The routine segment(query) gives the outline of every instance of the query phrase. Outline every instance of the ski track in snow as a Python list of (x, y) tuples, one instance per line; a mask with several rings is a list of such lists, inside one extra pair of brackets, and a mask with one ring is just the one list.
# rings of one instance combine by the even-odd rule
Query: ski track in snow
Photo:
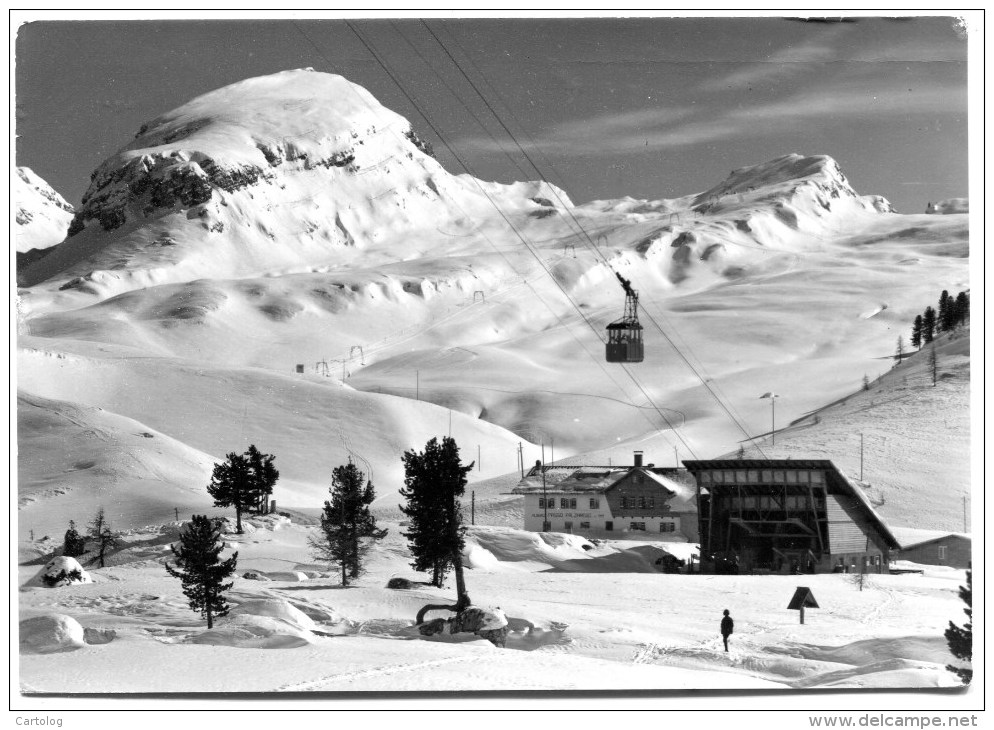
[(275, 689), (276, 692), (291, 692), (314, 691), (329, 685), (344, 682), (351, 682), (375, 676), (380, 676), (423, 669), (462, 662), (473, 662), (478, 661), (479, 657), (472, 655), (399, 665), (379, 667), (372, 669), (341, 674), (330, 675), (311, 681), (281, 686)]

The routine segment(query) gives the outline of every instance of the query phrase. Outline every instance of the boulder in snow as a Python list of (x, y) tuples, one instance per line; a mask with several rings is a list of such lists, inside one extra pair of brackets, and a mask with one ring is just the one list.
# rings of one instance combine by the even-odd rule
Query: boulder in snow
[(32, 585), (39, 585), (47, 587), (58, 587), (81, 583), (91, 583), (92, 579), (75, 558), (62, 556), (58, 556), (48, 562), (32, 581)]
[(452, 634), (463, 633), (471, 633), (488, 640), (496, 646), (503, 648), (506, 644), (508, 629), (508, 620), (500, 608), (490, 608), (468, 607), (449, 620), (439, 618), (425, 622), (418, 627), (419, 631), (422, 635), (429, 636), (444, 633)]
[(21, 621), (19, 625), (19, 640), (20, 652), (24, 654), (44, 654), (71, 651), (81, 648), (85, 644), (84, 629), (74, 618), (60, 614), (49, 614), (35, 617)]
[(313, 620), (286, 600), (277, 598), (267, 598), (263, 599), (253, 599), (240, 604), (229, 611), (229, 616), (248, 615), (271, 617), (282, 620), (298, 628), (309, 630), (316, 628)]

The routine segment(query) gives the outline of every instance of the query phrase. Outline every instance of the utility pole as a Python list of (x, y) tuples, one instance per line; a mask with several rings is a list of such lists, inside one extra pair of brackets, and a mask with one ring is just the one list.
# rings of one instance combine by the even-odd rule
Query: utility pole
[(680, 465), (678, 454), (678, 447), (674, 446), (674, 449), (675, 465), (678, 469)]
[(475, 490), (471, 492), (471, 524), (475, 526)]
[(542, 530), (544, 533), (549, 525), (547, 517), (548, 505), (548, 500), (546, 492), (546, 482), (544, 452), (544, 440), (542, 443), (542, 460), (541, 467), (543, 491), (543, 523)]
[(859, 480), (863, 482), (863, 433), (861, 430), (859, 433)]
[(522, 480), (524, 477), (523, 454), (523, 444), (519, 441), (518, 455), (521, 470), (521, 474)]

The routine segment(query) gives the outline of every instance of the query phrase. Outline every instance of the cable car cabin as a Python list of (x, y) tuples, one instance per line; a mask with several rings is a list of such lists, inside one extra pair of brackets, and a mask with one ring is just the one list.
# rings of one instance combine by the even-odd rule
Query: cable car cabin
[(606, 358), (608, 362), (642, 362), (644, 358), (644, 350), (642, 334), (643, 329), (638, 320), (637, 312), (638, 304), (638, 293), (631, 288), (630, 282), (615, 272), (626, 293), (625, 312), (623, 318), (611, 323), (607, 327), (608, 340), (606, 344)]
[(642, 362), (644, 358), (644, 349), (642, 337), (642, 327), (638, 322), (630, 323), (623, 321), (618, 321), (608, 325), (607, 329), (608, 335), (608, 341), (606, 347), (606, 358), (608, 362)]

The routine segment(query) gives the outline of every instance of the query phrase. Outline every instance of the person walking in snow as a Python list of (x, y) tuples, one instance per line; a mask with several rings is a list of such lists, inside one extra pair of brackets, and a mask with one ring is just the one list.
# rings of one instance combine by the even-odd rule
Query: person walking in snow
[(734, 623), (729, 610), (725, 609), (723, 613), (723, 617), (720, 624), (721, 634), (723, 639), (725, 652), (728, 652), (728, 638), (733, 632)]

